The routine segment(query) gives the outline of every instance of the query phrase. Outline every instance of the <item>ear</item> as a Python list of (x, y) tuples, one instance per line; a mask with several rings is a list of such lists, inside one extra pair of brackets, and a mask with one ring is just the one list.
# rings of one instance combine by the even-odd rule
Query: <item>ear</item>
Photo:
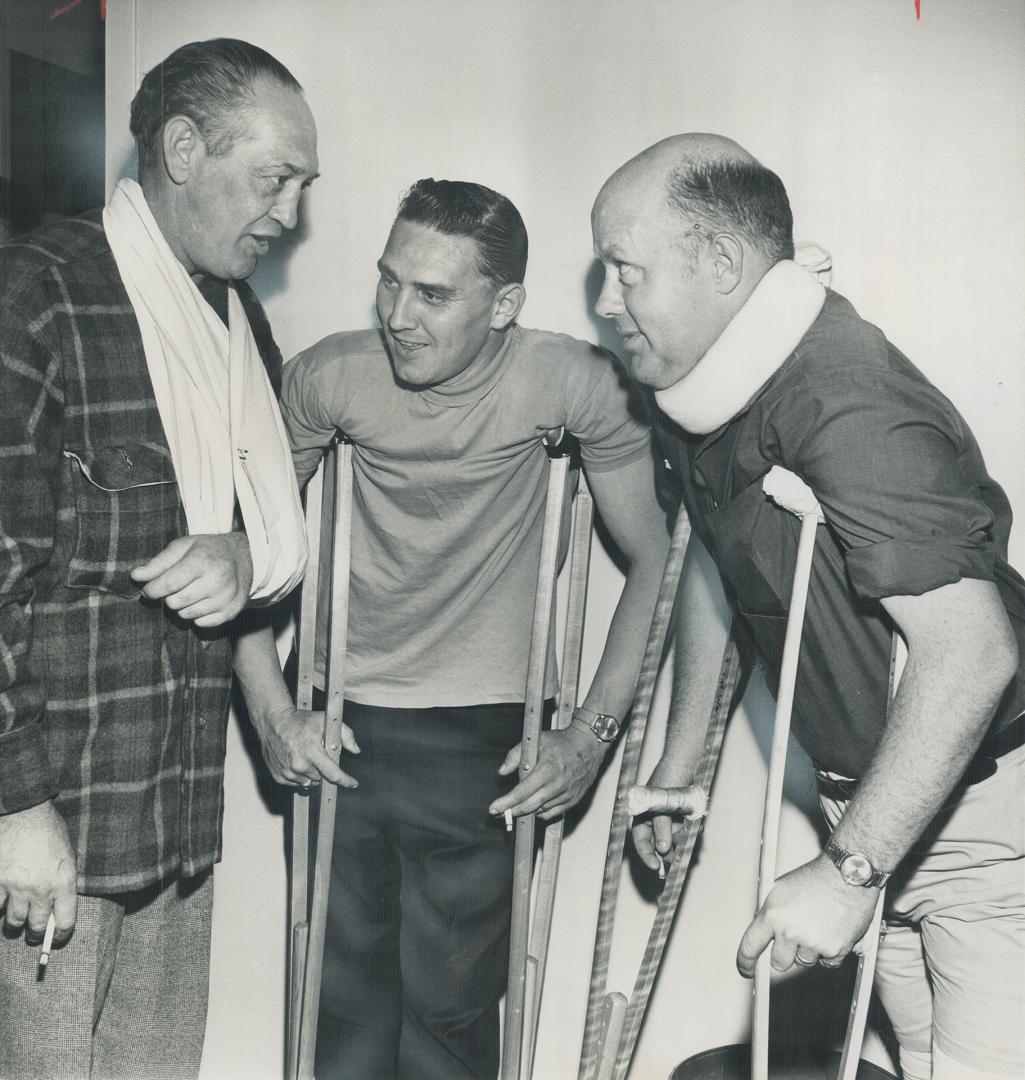
[(165, 169), (172, 182), (179, 185), (184, 183), (194, 170), (197, 159), (204, 151), (203, 141), (193, 121), (186, 116), (174, 116), (165, 122), (162, 132), (162, 150)]
[(491, 328), (498, 330), (504, 329), (516, 319), (525, 302), (526, 296), (524, 285), (517, 283), (511, 283), (502, 287), (498, 292), (493, 303), (492, 311)]
[(742, 243), (736, 236), (728, 233), (718, 233), (712, 239), (711, 251), (712, 257), (712, 275), (713, 285), (716, 291), (724, 295), (731, 293), (743, 278), (744, 250)]

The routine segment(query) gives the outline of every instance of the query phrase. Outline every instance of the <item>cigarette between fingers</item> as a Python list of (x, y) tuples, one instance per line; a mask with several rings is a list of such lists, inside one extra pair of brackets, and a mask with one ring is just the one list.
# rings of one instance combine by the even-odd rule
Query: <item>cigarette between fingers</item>
[(39, 965), (43, 967), (47, 966), (49, 958), (49, 954), (52, 948), (55, 929), (55, 919), (52, 910), (49, 916), (44, 934), (39, 961)]
[(665, 880), (666, 874), (664, 859), (660, 856), (659, 857), (658, 876), (660, 880)]
[(513, 829), (513, 814), (511, 809), (506, 809), (504, 812), (504, 817), (506, 830), (511, 832)]

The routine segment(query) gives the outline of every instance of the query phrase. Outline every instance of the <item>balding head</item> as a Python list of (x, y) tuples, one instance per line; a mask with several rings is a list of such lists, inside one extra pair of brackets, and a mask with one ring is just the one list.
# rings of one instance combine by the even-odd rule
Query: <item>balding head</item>
[(661, 140), (626, 163), (603, 185), (591, 214), (596, 254), (606, 267), (605, 283), (596, 306), (597, 314), (616, 320), (634, 377), (660, 390), (683, 378), (701, 359), (773, 264), (793, 255), (792, 220), (783, 183), (738, 144), (718, 134), (692, 133)]
[(709, 232), (732, 232), (768, 261), (762, 272), (779, 260), (793, 258), (792, 216), (785, 188), (775, 173), (761, 165), (746, 149), (727, 137), (708, 133), (689, 133), (668, 137), (649, 147), (620, 167), (603, 186), (597, 201), (612, 195), (630, 197), (659, 195), (677, 214), (682, 231), (698, 222)]

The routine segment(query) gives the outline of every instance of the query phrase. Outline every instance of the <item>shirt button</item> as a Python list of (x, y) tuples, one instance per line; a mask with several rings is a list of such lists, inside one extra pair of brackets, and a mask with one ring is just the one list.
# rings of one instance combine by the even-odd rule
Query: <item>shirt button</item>
[(200, 641), (200, 646), (203, 651), (209, 650), (211, 643), (207, 638), (201, 638)]
[(197, 718), (197, 723), (200, 728), (205, 728), (206, 722), (205, 716), (201, 715)]

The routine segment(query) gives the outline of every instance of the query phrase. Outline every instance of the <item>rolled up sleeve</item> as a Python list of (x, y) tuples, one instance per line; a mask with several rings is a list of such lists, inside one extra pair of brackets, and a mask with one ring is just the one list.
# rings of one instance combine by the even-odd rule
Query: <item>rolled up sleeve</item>
[(814, 489), (831, 529), (843, 547), (850, 584), (859, 597), (873, 599), (896, 595), (918, 595), (966, 577), (993, 581), (996, 553), (993, 510), (981, 496), (979, 477), (987, 479), (978, 446), (961, 417), (943, 395), (923, 381), (893, 371), (855, 372), (792, 396), (771, 420), (774, 437), (779, 438), (784, 459)]

